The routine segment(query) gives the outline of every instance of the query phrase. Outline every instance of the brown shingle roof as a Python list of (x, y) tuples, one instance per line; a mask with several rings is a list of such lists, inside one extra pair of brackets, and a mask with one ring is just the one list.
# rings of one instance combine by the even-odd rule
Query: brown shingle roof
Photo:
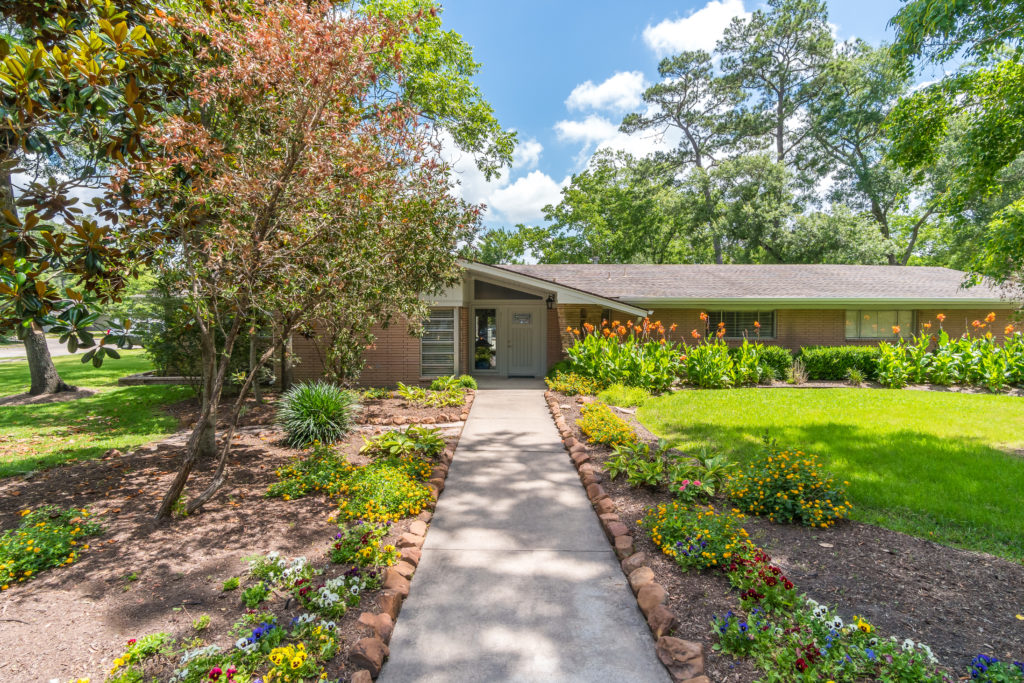
[(658, 299), (718, 300), (723, 299), (817, 299), (944, 300), (968, 303), (1001, 299), (999, 290), (985, 283), (968, 289), (961, 288), (966, 273), (948, 268), (839, 265), (658, 265), (566, 264), (562, 265), (506, 265), (501, 268), (580, 289), (603, 297), (628, 301)]

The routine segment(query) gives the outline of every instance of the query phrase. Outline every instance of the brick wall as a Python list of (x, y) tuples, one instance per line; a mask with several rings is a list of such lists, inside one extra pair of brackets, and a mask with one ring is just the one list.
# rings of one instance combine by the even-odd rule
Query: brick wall
[(561, 332), (564, 328), (560, 326), (559, 313), (557, 309), (553, 308), (547, 311), (546, 352), (546, 369), (550, 369), (550, 367), (564, 358), (564, 349)]

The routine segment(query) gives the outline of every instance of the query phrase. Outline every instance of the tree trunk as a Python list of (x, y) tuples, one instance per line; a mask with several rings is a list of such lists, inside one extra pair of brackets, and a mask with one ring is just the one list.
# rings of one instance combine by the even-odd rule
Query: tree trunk
[[(45, 334), (39, 325), (33, 322), (30, 328), (25, 332), (24, 341), (31, 380), (30, 396), (67, 391), (75, 391), (76, 388), (68, 385), (62, 381), (54, 365), (46, 343)], [(18, 213), (14, 198), (14, 191), (10, 169), (2, 169), (0, 173), (0, 210), (8, 210), (17, 217)]]
[(257, 404), (261, 404), (262, 400), (258, 372), (259, 367), (258, 363), (256, 338), (257, 334), (257, 327), (255, 320), (250, 328), (249, 341), (249, 374), (255, 373), (255, 379), (253, 385), (253, 392), (254, 398)]
[(76, 387), (66, 384), (60, 377), (54, 365), (48, 349), (45, 334), (39, 325), (33, 321), (31, 326), (25, 333), (24, 340), (27, 356), (31, 380), (31, 385), (29, 394), (35, 396), (43, 394), (75, 391)]
[(292, 342), (290, 333), (282, 345), (281, 352), (281, 390), (286, 391), (290, 388), (293, 382), (292, 355)]

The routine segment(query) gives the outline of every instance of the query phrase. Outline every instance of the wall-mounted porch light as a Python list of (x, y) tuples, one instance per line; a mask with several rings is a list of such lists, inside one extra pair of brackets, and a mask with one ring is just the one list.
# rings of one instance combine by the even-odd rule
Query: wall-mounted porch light
[(554, 309), (555, 304), (555, 298), (554, 294), (549, 294), (546, 299), (546, 306), (548, 310)]

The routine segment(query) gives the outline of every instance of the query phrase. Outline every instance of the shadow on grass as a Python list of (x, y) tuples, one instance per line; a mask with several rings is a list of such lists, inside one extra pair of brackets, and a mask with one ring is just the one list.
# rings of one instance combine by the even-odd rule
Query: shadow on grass
[(35, 470), (52, 467), (66, 462), (97, 457), (111, 448), (132, 448), (176, 430), (178, 420), (159, 408), (190, 397), (192, 391), (186, 387), (124, 387), (103, 392), (89, 397), (67, 402), (0, 407), (0, 435), (6, 437), (0, 444), (0, 478)]
[[(1024, 459), (1004, 452), (976, 437), (943, 437), (912, 429), (881, 431), (836, 420), (798, 424), (781, 424), (767, 429), (767, 435), (781, 448), (819, 454), (828, 470), (846, 486), (855, 519), (952, 545), (988, 552), (1020, 561), (1024, 553), (1024, 463)], [(760, 450), (767, 427), (763, 424), (738, 425), (709, 422), (692, 423), (676, 419), (661, 421), (659, 435), (685, 447), (702, 444), (734, 455), (740, 462)]]

